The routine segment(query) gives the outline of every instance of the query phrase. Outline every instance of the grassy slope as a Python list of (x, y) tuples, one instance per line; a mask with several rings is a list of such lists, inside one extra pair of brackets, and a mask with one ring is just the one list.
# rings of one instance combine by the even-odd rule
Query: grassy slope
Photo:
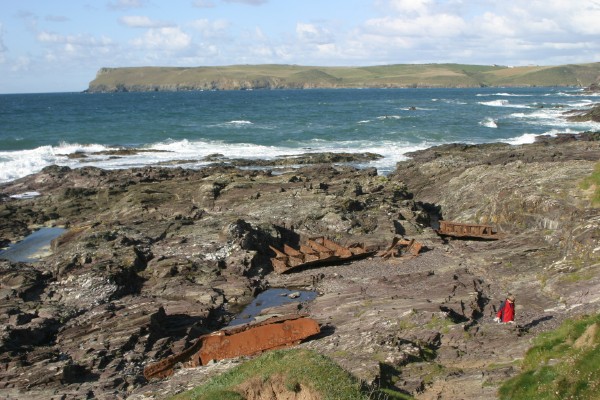
[[(566, 321), (556, 330), (545, 333), (537, 337), (522, 362), (522, 372), (517, 376), (506, 381), (499, 389), (500, 399), (522, 400), (537, 399), (596, 399), (600, 389), (600, 314)], [(353, 377), (327, 358), (312, 351), (297, 349), (268, 352), (210, 380), (206, 384), (175, 396), (170, 400), (220, 400), (224, 399), (239, 400), (245, 399), (239, 392), (239, 387), (246, 381), (268, 382), (274, 376), (282, 377), (285, 386), (291, 393), (302, 387), (309, 387), (324, 399), (405, 399), (409, 397), (397, 392), (385, 391), (368, 391)]]
[(595, 315), (573, 320), (567, 321), (557, 330), (543, 334), (536, 339), (533, 346), (527, 353), (522, 365), (523, 370), (521, 374), (507, 381), (499, 390), (500, 398), (515, 400), (535, 399), (539, 400), (552, 399), (596, 399), (600, 398), (600, 319), (600, 315)]
[(290, 393), (297, 392), (300, 387), (309, 387), (324, 400), (345, 400), (350, 399), (367, 400), (373, 396), (390, 399), (408, 399), (408, 397), (398, 393), (385, 395), (376, 391), (368, 391), (364, 389), (358, 380), (342, 369), (329, 359), (312, 351), (296, 349), (271, 351), (240, 365), (229, 371), (210, 380), (205, 384), (189, 391), (174, 396), (170, 400), (241, 400), (245, 398), (239, 393), (239, 386), (246, 382), (256, 381), (266, 383), (274, 377), (283, 378), (285, 387)]
[(408, 64), (362, 67), (325, 67), (286, 65), (238, 65), (218, 67), (198, 67), (186, 68), (164, 67), (142, 67), (102, 69), (90, 84), (90, 88), (104, 85), (107, 89), (112, 89), (121, 84), (129, 87), (155, 85), (153, 86), (185, 85), (198, 87), (216, 82), (225, 82), (233, 88), (238, 88), (232, 82), (245, 82), (251, 86), (260, 87), (258, 83), (275, 82), (281, 87), (296, 87), (304, 85), (308, 87), (403, 87), (420, 86), (451, 87), (488, 85), (493, 86), (567, 86), (576, 85), (587, 86), (600, 79), (600, 63), (541, 67), (536, 66), (511, 68), (500, 66), (468, 65), (458, 64)]
[(597, 163), (595, 167), (594, 172), (581, 183), (581, 188), (585, 190), (591, 190), (591, 202), (593, 206), (600, 207), (600, 163)]

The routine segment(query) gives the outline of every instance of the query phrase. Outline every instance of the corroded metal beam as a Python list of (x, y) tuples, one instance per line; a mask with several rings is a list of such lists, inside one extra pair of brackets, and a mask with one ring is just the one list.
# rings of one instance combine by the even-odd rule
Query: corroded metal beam
[(290, 346), (299, 343), (303, 340), (320, 332), (319, 324), (312, 319), (302, 315), (290, 315), (281, 317), (273, 317), (257, 323), (242, 325), (224, 329), (217, 332), (199, 337), (194, 344), (181, 352), (149, 365), (144, 368), (144, 376), (148, 379), (168, 377), (174, 373), (174, 367), (179, 364), (185, 367), (194, 367), (205, 365), (210, 361), (256, 354), (268, 350)]
[(353, 244), (347, 247), (338, 244), (324, 237), (313, 238), (305, 239), (298, 249), (293, 248), (287, 244), (283, 244), (283, 251), (271, 246), (270, 249), (274, 252), (275, 256), (270, 259), (276, 273), (283, 273), (294, 268), (299, 267), (319, 265), (361, 258), (374, 254), (374, 252), (366, 250), (364, 246), (357, 244)]
[(440, 221), (440, 227), (437, 233), (443, 236), (450, 236), (460, 238), (475, 238), (496, 240), (502, 237), (502, 235), (494, 231), (493, 227), (489, 225), (475, 224), (462, 223), (447, 221)]
[(414, 240), (415, 239), (408, 240), (402, 239), (398, 237), (394, 237), (391, 245), (385, 250), (376, 255), (380, 257), (385, 258), (405, 257), (407, 255), (414, 257), (418, 256), (420, 252), (423, 247), (423, 244)]

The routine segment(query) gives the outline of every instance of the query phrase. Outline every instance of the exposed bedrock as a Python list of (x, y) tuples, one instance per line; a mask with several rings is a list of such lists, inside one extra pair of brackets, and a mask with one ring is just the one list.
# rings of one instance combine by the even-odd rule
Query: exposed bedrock
[[(269, 170), (246, 170), (220, 165), (198, 170), (152, 167), (111, 172), (89, 167), (74, 169), (55, 166), (0, 187), (0, 241), (14, 242), (41, 226), (66, 226), (68, 232), (52, 242), (52, 255), (31, 265), (0, 261), (1, 326), (0, 341), (0, 395), (5, 397), (50, 398), (160, 398), (204, 379), (228, 363), (176, 374), (169, 382), (147, 383), (141, 372), (146, 364), (182, 350), (200, 335), (224, 327), (239, 309), (267, 287), (311, 288), (320, 294), (314, 302), (294, 306), (319, 321), (324, 334), (302, 345), (326, 354), (365, 382), (382, 384), (424, 398), (454, 392), (446, 398), (492, 398), (499, 381), (515, 372), (514, 359), (521, 357), (534, 333), (556, 326), (564, 317), (598, 308), (599, 301), (598, 246), (600, 220), (587, 192), (578, 185), (600, 159), (600, 142), (578, 137), (558, 140), (549, 139), (530, 145), (449, 145), (415, 153), (389, 177), (379, 176), (376, 170), (326, 164), (309, 165), (273, 175)], [(388, 247), (395, 235), (415, 239), (426, 246), (419, 257), (386, 260), (378, 257), (280, 275), (273, 273), (270, 246), (294, 245), (305, 237), (325, 236), (343, 245), (359, 242), (372, 249)], [(495, 242), (443, 240), (430, 227), (440, 216), (447, 220), (491, 224), (508, 235)], [(519, 325), (497, 327), (490, 319), (507, 290), (517, 295)], [(8, 195), (37, 191), (40, 197), (16, 200)], [(498, 340), (511, 343), (499, 349), (492, 344)]]

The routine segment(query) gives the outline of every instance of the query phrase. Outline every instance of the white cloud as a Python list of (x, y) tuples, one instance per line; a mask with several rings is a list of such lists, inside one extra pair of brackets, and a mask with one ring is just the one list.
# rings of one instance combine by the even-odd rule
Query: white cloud
[(268, 59), (272, 57), (274, 53), (272, 48), (269, 46), (264, 46), (256, 45), (251, 47), (250, 48), (250, 54), (254, 60), (267, 58)]
[(102, 59), (109, 54), (116, 54), (120, 47), (110, 38), (106, 37), (96, 37), (89, 35), (80, 34), (74, 35), (63, 35), (52, 32), (42, 31), (36, 36), (37, 42), (43, 45), (44, 53), (32, 57), (28, 57), (21, 56), (20, 60), (13, 69), (20, 70), (27, 69), (34, 70), (42, 68), (46, 70), (53, 67), (49, 67), (53, 64), (62, 68), (67, 68), (75, 70), (83, 67), (88, 68), (92, 66), (97, 67), (98, 60)]
[(558, 0), (514, 0), (509, 3), (499, 4), (490, 4), (490, 9), (495, 8), (494, 14), (502, 17), (506, 22), (512, 26), (517, 35), (538, 34), (566, 35), (584, 34), (595, 35), (600, 34), (600, 0), (578, 0), (576, 4), (570, 1)]
[(317, 49), (319, 56), (326, 59), (328, 58), (337, 57), (339, 56), (339, 52), (337, 46), (333, 43), (327, 43), (325, 44), (321, 44), (317, 45)]
[(389, 17), (366, 20), (365, 25), (366, 30), (374, 35), (391, 36), (420, 37), (450, 37), (457, 36), (464, 32), (467, 26), (464, 20), (460, 17), (448, 14), (438, 14), (434, 15), (425, 15), (414, 18), (397, 18)]
[(54, 33), (47, 32), (43, 31), (43, 32), (38, 33), (37, 38), (38, 41), (48, 43), (56, 43), (60, 42), (64, 40), (64, 36)]
[(13, 63), (11, 67), (11, 71), (16, 72), (28, 71), (31, 64), (31, 59), (28, 57), (22, 56), (17, 58), (17, 60)]
[(113, 45), (112, 39), (105, 37), (96, 38), (92, 36), (79, 34), (80, 35), (62, 35), (50, 32), (42, 31), (37, 36), (37, 41), (44, 43), (49, 43), (68, 44), (89, 47), (96, 47), (109, 46)]
[(0, 22), (0, 53), (7, 51), (3, 41), (4, 31), (2, 22)]
[(226, 34), (231, 24), (230, 22), (224, 19), (213, 20), (205, 19), (199, 19), (192, 22), (191, 26), (202, 34), (203, 37), (208, 38), (218, 37), (222, 36)]
[(391, 9), (397, 11), (401, 13), (408, 13), (425, 14), (429, 13), (429, 9), (432, 3), (432, 0), (389, 0), (389, 5)]
[(600, 35), (600, 10), (594, 9), (596, 10), (587, 10), (583, 12), (580, 12), (574, 15), (571, 20), (573, 25), (574, 31), (580, 33), (588, 35)]
[(548, 42), (550, 43), (542, 43), (541, 46), (543, 48), (555, 50), (581, 50), (586, 49), (593, 48), (593, 44), (588, 42), (572, 43)]
[[(574, 63), (600, 61), (600, 0), (513, 0), (506, 2), (491, 0), (379, 0), (348, 2), (349, 7), (360, 3), (362, 14), (339, 12), (326, 14), (332, 8), (309, 2), (279, 21), (271, 13), (277, 12), (284, 1), (252, 0), (185, 0), (171, 3), (146, 0), (105, 0), (94, 6), (87, 4), (90, 18), (117, 20), (123, 26), (140, 29), (131, 40), (125, 36), (132, 33), (80, 20), (72, 11), (59, 11), (55, 16), (43, 13), (37, 14), (27, 10), (15, 11), (9, 16), (20, 20), (20, 34), (36, 40), (37, 46), (25, 47), (26, 41), (17, 42), (11, 28), (10, 37), (5, 31), (8, 25), (0, 23), (0, 63), (8, 75), (13, 68), (16, 75), (31, 77), (51, 69), (77, 71), (83, 76), (105, 65), (119, 66), (150, 65), (226, 65), (240, 63), (289, 63), (313, 65), (371, 65), (375, 64), (451, 62), (506, 65)], [(217, 6), (230, 13), (219, 17)], [(30, 87), (33, 79), (21, 79)], [(96, 32), (109, 32), (107, 38)], [(159, 20), (163, 17), (174, 23)], [(60, 24), (69, 19), (71, 24)]]
[(5, 53), (6, 54), (7, 52), (7, 48), (4, 43), (3, 38), (3, 27), (1, 22), (0, 24), (0, 63), (4, 63), (6, 59)]
[(496, 14), (491, 12), (486, 12), (479, 20), (478, 25), (476, 31), (481, 35), (500, 36), (507, 37), (514, 36), (516, 33), (515, 28), (512, 23), (512, 21), (509, 21), (505, 16)]
[(262, 41), (267, 41), (268, 37), (260, 27), (256, 27), (254, 30), (254, 34), (253, 35), (255, 39), (255, 40)]
[(455, 62), (520, 64), (520, 61), (537, 61), (572, 57), (572, 62), (579, 60), (594, 60), (600, 46), (600, 5), (600, 0), (579, 0), (576, 7), (572, 1), (562, 0), (514, 0), (508, 3), (491, 0), (468, 1), (464, 0), (375, 0), (376, 9), (381, 15), (368, 17), (352, 31), (346, 32), (344, 42), (336, 43), (341, 59), (353, 59), (377, 62)]
[(136, 28), (158, 28), (172, 26), (172, 24), (165, 22), (152, 20), (146, 16), (124, 16), (119, 19), (120, 23), (129, 27)]
[(305, 23), (296, 23), (296, 34), (298, 39), (302, 42), (317, 44), (327, 44), (333, 42), (333, 36), (331, 32), (327, 29), (313, 24)]
[(532, 34), (539, 34), (543, 35), (550, 34), (563, 34), (565, 31), (554, 19), (543, 18), (538, 20), (534, 20), (524, 26), (527, 31)]
[(182, 50), (190, 46), (192, 40), (191, 36), (184, 32), (178, 27), (164, 27), (162, 28), (153, 28), (147, 31), (144, 36), (133, 40), (132, 44), (137, 47), (141, 47), (151, 49), (156, 49), (170, 51)]

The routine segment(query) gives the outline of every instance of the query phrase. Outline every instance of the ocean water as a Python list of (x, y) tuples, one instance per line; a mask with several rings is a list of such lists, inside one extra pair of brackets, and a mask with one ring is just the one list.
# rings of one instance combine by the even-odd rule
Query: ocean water
[[(91, 94), (81, 93), (25, 94), (0, 95), (0, 183), (18, 179), (53, 164), (76, 168), (89, 165), (110, 169), (137, 167), (179, 160), (184, 167), (198, 168), (205, 165), (204, 157), (217, 153), (229, 158), (274, 158), (278, 156), (327, 151), (346, 152), (375, 152), (385, 157), (367, 165), (376, 167), (381, 174), (388, 174), (408, 152), (450, 142), (480, 143), (501, 141), (516, 144), (531, 142), (539, 135), (600, 130), (599, 123), (572, 123), (565, 120), (563, 112), (589, 107), (600, 100), (575, 88), (470, 88), (466, 89), (344, 89), (169, 92)], [(93, 154), (102, 151), (124, 147), (156, 150), (123, 157)], [(87, 154), (87, 158), (75, 159), (66, 156), (76, 152)]]

